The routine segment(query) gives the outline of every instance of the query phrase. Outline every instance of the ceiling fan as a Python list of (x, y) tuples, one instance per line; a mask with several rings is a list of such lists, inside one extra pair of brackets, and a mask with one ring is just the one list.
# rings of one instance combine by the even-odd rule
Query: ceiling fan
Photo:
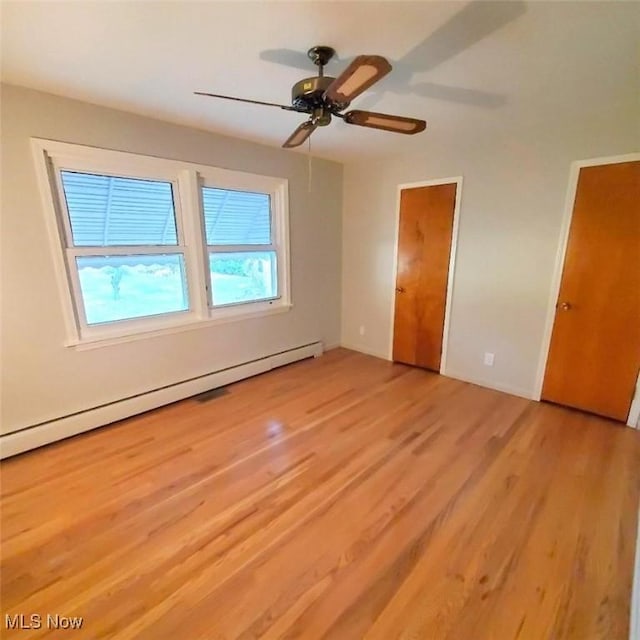
[(309, 138), (316, 128), (330, 124), (333, 116), (337, 117), (350, 124), (404, 134), (417, 134), (426, 128), (426, 121), (413, 118), (360, 110), (345, 111), (354, 99), (389, 73), (392, 67), (384, 57), (376, 55), (358, 55), (337, 78), (324, 76), (324, 67), (335, 54), (335, 50), (327, 46), (315, 46), (308, 50), (307, 55), (318, 68), (317, 77), (304, 78), (292, 86), (292, 105), (286, 105), (198, 91), (193, 93), (199, 95), (275, 107), (286, 110), (309, 114), (310, 118), (299, 126), (283, 144), (283, 148), (291, 148), (299, 146)]

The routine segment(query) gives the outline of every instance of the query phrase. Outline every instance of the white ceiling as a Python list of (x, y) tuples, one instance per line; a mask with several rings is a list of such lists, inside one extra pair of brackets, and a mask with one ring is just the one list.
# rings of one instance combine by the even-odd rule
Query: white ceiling
[[(306, 116), (273, 108), (228, 102), (192, 95), (194, 89), (289, 104), (291, 84), (304, 77), (315, 75), (313, 64), (304, 62), (304, 52), (315, 43), (333, 46), (342, 60), (328, 65), (327, 75), (337, 75), (350, 57), (363, 53), (384, 55), (395, 69), (376, 86), (380, 91), (364, 93), (352, 107), (427, 119), (428, 131), (416, 136), (403, 136), (334, 122), (313, 135), (313, 154), (342, 161), (423, 150), (431, 141), (464, 140), (472, 144), (477, 134), (498, 135), (525, 127), (544, 127), (547, 122), (576, 118), (583, 113), (606, 113), (612, 104), (637, 100), (638, 33), (640, 2), (482, 2), (475, 6), (465, 2), (274, 2), (27, 2), (2, 2), (2, 81), (272, 145), (279, 146)], [(279, 63), (301, 61), (306, 70)]]

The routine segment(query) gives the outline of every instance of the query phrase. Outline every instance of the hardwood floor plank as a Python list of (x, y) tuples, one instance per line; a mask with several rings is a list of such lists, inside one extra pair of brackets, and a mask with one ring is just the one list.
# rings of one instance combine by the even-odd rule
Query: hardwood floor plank
[[(640, 434), (600, 418), (519, 398), (338, 348), (319, 359), (294, 364), (232, 385), (228, 393), (206, 403), (190, 399), (2, 462), (0, 500), (2, 523), (2, 613), (83, 615), (84, 626), (73, 637), (133, 639), (361, 639), (424, 638), (448, 640), (489, 639), (622, 640), (627, 634), (640, 482)], [(4, 628), (3, 638), (68, 638), (69, 630)]]

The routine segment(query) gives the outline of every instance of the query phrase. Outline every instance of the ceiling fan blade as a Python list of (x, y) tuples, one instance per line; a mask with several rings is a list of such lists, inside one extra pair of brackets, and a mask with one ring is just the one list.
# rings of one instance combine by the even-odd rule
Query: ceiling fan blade
[(294, 107), (280, 104), (267, 102), (248, 99), (241, 98), (219, 94), (208, 93), (206, 92), (195, 91), (194, 94), (202, 96), (218, 98), (235, 101), (253, 104), (268, 106), (272, 106), (287, 110), (294, 111), (298, 111)]
[(392, 68), (388, 61), (381, 56), (373, 55), (361, 55), (356, 57), (340, 76), (331, 83), (324, 93), (324, 97), (339, 103), (349, 102), (359, 95), (390, 72)]
[(359, 110), (353, 110), (344, 114), (343, 118), (346, 123), (351, 124), (405, 134), (415, 134), (423, 131), (426, 127), (426, 122), (422, 120), (399, 116)]
[(300, 125), (289, 137), (282, 146), (284, 148), (293, 148), (299, 146), (304, 143), (317, 127), (318, 125), (311, 120), (309, 120)]

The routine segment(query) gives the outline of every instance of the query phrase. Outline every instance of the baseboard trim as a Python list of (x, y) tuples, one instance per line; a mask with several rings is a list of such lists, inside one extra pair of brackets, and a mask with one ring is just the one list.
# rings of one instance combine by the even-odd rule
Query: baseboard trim
[(495, 383), (480, 379), (476, 379), (448, 368), (442, 375), (487, 388), (532, 400), (536, 400), (532, 391), (506, 384)]
[(626, 425), (632, 428), (640, 429), (640, 372), (639, 370), (633, 399), (630, 407)]
[(636, 544), (633, 582), (631, 598), (630, 640), (640, 640), (640, 509), (638, 515), (638, 530)]
[(4, 435), (0, 439), (0, 459), (7, 458), (41, 446), (73, 436), (152, 409), (250, 377), (290, 363), (311, 357), (317, 357), (323, 353), (323, 346), (321, 342), (315, 342), (221, 370), (132, 397), (70, 415)]
[[(529, 399), (535, 399), (532, 391), (508, 385), (497, 384), (480, 379), (475, 379), (447, 368), (447, 370), (439, 372), (442, 375), (494, 390)], [(389, 360), (388, 354), (380, 352), (358, 345), (342, 342), (341, 345), (343, 348), (359, 352), (386, 360)]]
[(358, 352), (385, 360), (389, 360), (388, 354), (364, 347), (360, 345), (356, 345), (348, 343), (343, 342), (339, 345), (346, 349)]

